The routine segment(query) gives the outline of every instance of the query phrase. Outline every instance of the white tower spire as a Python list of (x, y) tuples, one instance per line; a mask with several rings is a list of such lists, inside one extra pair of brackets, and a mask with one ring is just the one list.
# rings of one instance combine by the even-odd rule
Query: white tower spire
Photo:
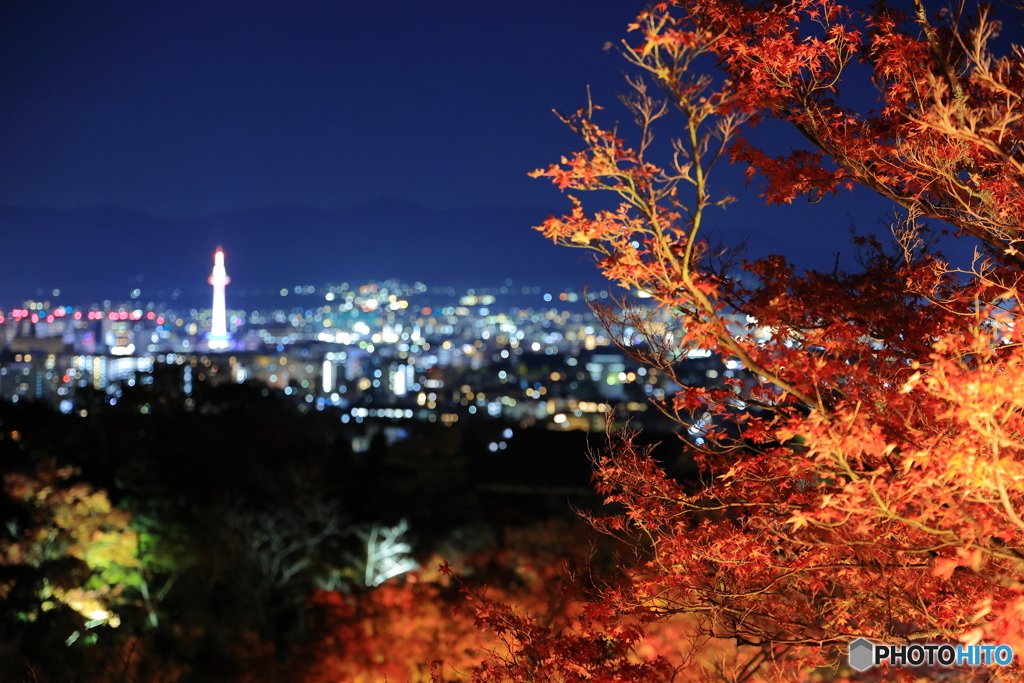
[(208, 342), (211, 350), (228, 348), (230, 339), (227, 332), (226, 319), (225, 287), (231, 281), (226, 272), (223, 247), (218, 247), (215, 253), (214, 266), (208, 281), (213, 287), (213, 297), (211, 327)]

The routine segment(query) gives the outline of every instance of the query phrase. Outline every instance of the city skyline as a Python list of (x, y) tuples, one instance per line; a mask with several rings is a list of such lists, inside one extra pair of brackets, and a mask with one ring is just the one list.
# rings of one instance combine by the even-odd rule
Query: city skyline
[[(198, 309), (143, 302), (109, 303), (82, 308), (32, 301), (26, 308), (0, 309), (0, 399), (16, 403), (22, 400), (48, 403), (65, 413), (88, 414), (97, 398), (107, 407), (117, 406), (136, 387), (171, 380), (181, 398), (189, 400), (200, 384), (245, 384), (291, 398), (301, 410), (335, 411), (343, 423), (365, 419), (438, 421), (447, 426), (472, 417), (511, 419), (522, 425), (549, 424), (556, 429), (603, 430), (606, 412), (645, 412), (647, 397), (662, 397), (675, 386), (666, 375), (642, 368), (615, 344), (593, 313), (583, 308), (584, 301), (607, 299), (608, 291), (543, 293), (536, 288), (502, 287), (495, 291), (430, 291), (423, 283), (345, 283), (322, 290), (280, 291), (282, 307), (247, 310), (226, 306), (227, 254), (220, 248), (214, 253), (208, 305)], [(693, 381), (712, 381), (739, 368), (700, 350), (693, 350), (683, 361)], [(147, 415), (154, 407), (145, 402), (133, 408)], [(645, 423), (659, 418), (654, 411), (638, 420)], [(535, 306), (516, 305), (525, 298), (535, 301)]]

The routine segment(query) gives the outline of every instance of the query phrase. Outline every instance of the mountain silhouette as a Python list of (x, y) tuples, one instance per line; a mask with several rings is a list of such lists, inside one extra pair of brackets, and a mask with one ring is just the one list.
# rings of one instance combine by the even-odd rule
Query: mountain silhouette
[(168, 301), (176, 289), (184, 299), (206, 297), (213, 252), (219, 244), (225, 248), (231, 293), (266, 294), (284, 288), (344, 282), (355, 284), (392, 278), (410, 283), (418, 280), (430, 286), (476, 287), (497, 286), (509, 278), (519, 285), (580, 289), (585, 282), (599, 288), (606, 285), (587, 254), (554, 246), (531, 228), (559, 209), (548, 207), (490, 207), (434, 209), (399, 200), (381, 199), (338, 210), (299, 206), (274, 206), (225, 212), (190, 218), (166, 219), (123, 208), (102, 206), (74, 209), (0, 207), (0, 306), (10, 307), (28, 298), (51, 298), (52, 289), (61, 289), (60, 302), (83, 304), (109, 299), (124, 302), (137, 287), (143, 300)]

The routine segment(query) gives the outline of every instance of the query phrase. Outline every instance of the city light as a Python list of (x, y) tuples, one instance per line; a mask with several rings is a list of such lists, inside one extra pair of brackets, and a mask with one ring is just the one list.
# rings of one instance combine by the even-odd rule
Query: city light
[[(208, 308), (135, 300), (100, 304), (78, 308), (32, 302), (0, 313), (0, 340), (23, 351), (0, 359), (0, 398), (48, 401), (66, 413), (76, 415), (86, 408), (79, 397), (86, 388), (104, 392), (110, 405), (120, 400), (123, 389), (151, 382), (155, 367), (174, 367), (181, 394), (190, 401), (201, 384), (253, 383), (316, 412), (340, 409), (346, 421), (415, 419), (452, 426), (466, 419), (494, 419), (516, 425), (547, 425), (563, 429), (604, 430), (608, 416), (632, 414), (640, 422), (659, 417), (657, 411), (646, 411), (650, 398), (663, 398), (676, 391), (666, 374), (649, 373), (616, 348), (596, 318), (572, 292), (555, 293), (545, 302), (540, 290), (503, 294), (476, 287), (465, 292), (390, 281), (364, 284), (302, 285), (268, 308), (228, 309), (225, 251), (217, 248), (208, 282), (214, 291)], [(702, 350), (692, 350), (680, 362), (692, 364), (694, 382), (743, 377), (747, 373), (733, 358), (722, 361)], [(160, 411), (159, 405), (148, 402), (136, 408), (145, 417)], [(512, 432), (508, 428), (494, 442), (501, 451)], [(300, 299), (320, 292), (334, 295), (307, 301)]]

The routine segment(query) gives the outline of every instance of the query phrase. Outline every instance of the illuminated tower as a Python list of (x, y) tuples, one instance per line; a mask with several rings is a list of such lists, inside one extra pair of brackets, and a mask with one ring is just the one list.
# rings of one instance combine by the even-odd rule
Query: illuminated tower
[(224, 261), (224, 253), (222, 247), (218, 247), (215, 253), (215, 261), (213, 270), (208, 281), (213, 287), (213, 300), (210, 332), (208, 338), (208, 345), (211, 350), (225, 349), (229, 347), (230, 338), (227, 331), (226, 320), (225, 289), (230, 280), (226, 273)]

